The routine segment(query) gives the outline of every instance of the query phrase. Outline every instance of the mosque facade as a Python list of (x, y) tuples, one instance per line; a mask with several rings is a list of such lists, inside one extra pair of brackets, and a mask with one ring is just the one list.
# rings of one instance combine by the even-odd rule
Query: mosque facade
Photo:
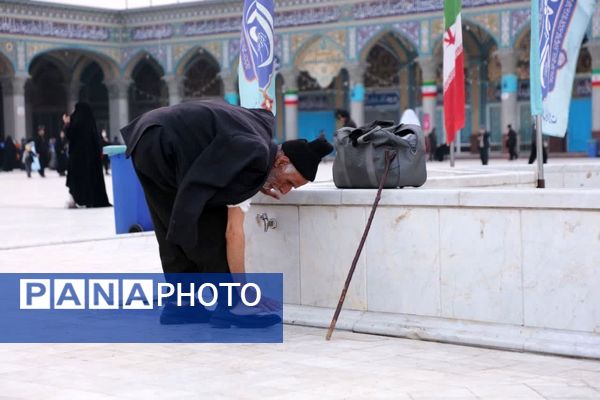
[[(238, 0), (209, 1), (122, 11), (117, 11), (11, 0), (1, 0), (0, 5), (0, 64), (1, 102), (0, 135), (19, 139), (31, 136), (39, 124), (53, 135), (59, 132), (62, 113), (72, 110), (77, 101), (88, 101), (95, 111), (100, 129), (106, 129), (111, 137), (117, 136), (120, 128), (133, 118), (150, 109), (193, 99), (223, 98), (232, 103), (238, 103), (237, 78), (242, 2)], [(377, 119), (398, 119), (403, 109), (414, 108), (420, 115), (427, 131), (435, 129), (439, 144), (444, 141), (442, 110), (442, 62), (443, 2), (439, 0), (284, 0), (276, 2), (276, 26), (275, 49), (277, 64), (277, 141), (299, 137), (310, 139), (324, 133), (329, 139), (336, 128), (334, 109), (348, 109), (356, 123)], [(482, 125), (491, 132), (492, 150), (500, 152), (507, 125), (511, 124), (518, 132), (522, 149), (531, 142), (531, 121), (529, 103), (530, 2), (509, 0), (463, 0), (463, 39), (465, 54), (466, 124), (459, 136), (461, 152), (474, 149), (473, 135)], [(583, 152), (592, 136), (600, 139), (600, 7), (596, 8), (579, 55), (568, 133), (565, 139), (552, 139), (551, 151)]]

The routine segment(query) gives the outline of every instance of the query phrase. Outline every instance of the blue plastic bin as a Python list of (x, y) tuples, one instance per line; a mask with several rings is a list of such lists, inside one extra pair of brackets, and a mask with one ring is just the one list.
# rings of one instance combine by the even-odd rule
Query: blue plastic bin
[(587, 156), (591, 158), (594, 158), (598, 156), (598, 140), (594, 139), (590, 140), (588, 142)]
[(122, 145), (118, 146), (108, 146), (104, 147), (103, 152), (110, 157), (112, 174), (114, 212), (115, 218), (116, 233), (119, 234), (146, 231), (151, 231), (154, 229), (142, 187), (135, 172), (131, 159), (125, 157), (126, 146)]

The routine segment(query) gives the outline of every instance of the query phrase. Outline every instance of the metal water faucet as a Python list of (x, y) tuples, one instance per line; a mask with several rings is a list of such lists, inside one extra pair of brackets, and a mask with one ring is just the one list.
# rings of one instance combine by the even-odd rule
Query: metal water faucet
[(264, 232), (267, 232), (269, 228), (274, 229), (278, 228), (277, 227), (277, 222), (275, 218), (269, 218), (267, 213), (263, 213), (261, 214), (257, 214), (256, 217), (257, 223), (261, 223), (261, 221), (262, 221), (264, 228)]

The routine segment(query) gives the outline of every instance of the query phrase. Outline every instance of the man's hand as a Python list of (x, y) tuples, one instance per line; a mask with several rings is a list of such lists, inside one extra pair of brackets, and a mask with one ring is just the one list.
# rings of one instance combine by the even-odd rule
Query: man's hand
[(262, 193), (278, 200), (281, 198), (281, 194), (277, 191), (273, 189), (271, 189), (261, 188), (260, 191)]

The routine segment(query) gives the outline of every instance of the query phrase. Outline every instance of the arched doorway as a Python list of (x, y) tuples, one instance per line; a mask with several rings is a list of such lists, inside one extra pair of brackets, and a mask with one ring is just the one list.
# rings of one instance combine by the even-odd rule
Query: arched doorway
[(4, 102), (4, 98), (8, 91), (4, 86), (9, 85), (14, 73), (11, 63), (1, 52), (0, 55), (0, 140), (4, 140), (8, 135), (15, 137), (13, 132), (7, 132), (10, 128), (7, 123), (7, 119), (11, 117), (5, 115), (6, 109)]
[(220, 67), (216, 60), (203, 49), (199, 49), (195, 55), (186, 63), (183, 69), (184, 83), (183, 96), (185, 100), (208, 98), (223, 98), (223, 82), (219, 75)]
[(104, 82), (108, 79), (113, 79), (116, 74), (116, 65), (104, 57), (88, 51), (76, 49), (65, 49), (63, 50), (53, 50), (39, 55), (32, 60), (29, 68), (30, 78), (26, 85), (26, 108), (28, 137), (33, 134), (37, 126), (44, 125), (48, 136), (57, 136), (63, 124), (62, 119), (62, 114), (72, 112), (76, 102), (83, 101), (90, 103), (97, 121), (99, 129), (108, 128), (108, 93)]
[(131, 74), (132, 82), (129, 92), (129, 102), (130, 118), (132, 119), (148, 111), (168, 105), (168, 88), (162, 78), (164, 74), (162, 67), (150, 56), (146, 55), (134, 67)]
[(309, 140), (313, 140), (323, 135), (331, 142), (333, 138), (333, 134), (338, 127), (336, 126), (335, 113), (335, 109), (349, 109), (349, 80), (347, 71), (343, 68), (327, 87), (322, 87), (307, 71), (302, 71), (298, 78), (298, 94), (299, 98), (298, 115), (298, 120), (299, 126), (298, 137)]
[(322, 135), (331, 140), (336, 129), (335, 110), (339, 108), (349, 109), (349, 79), (347, 71), (343, 69), (345, 61), (345, 55), (342, 48), (328, 36), (317, 36), (308, 40), (296, 58), (295, 63), (296, 68), (300, 71), (297, 82), (298, 94), (298, 137), (312, 140)]
[(108, 130), (109, 126), (109, 116), (108, 91), (104, 83), (104, 74), (101, 68), (96, 62), (91, 62), (86, 66), (81, 74), (80, 80), (79, 101), (88, 103), (93, 109), (97, 124), (98, 132), (104, 129)]
[(567, 143), (567, 151), (572, 152), (582, 152), (587, 150), (589, 140), (592, 139), (592, 83), (591, 79), (592, 73), (592, 58), (588, 48), (583, 46), (585, 40), (584, 38), (579, 54), (570, 108), (569, 121), (567, 135), (566, 139)]
[(396, 32), (388, 32), (383, 35), (364, 51), (364, 57), (367, 67), (364, 78), (366, 91), (365, 108), (365, 121), (379, 119), (399, 121), (402, 111), (408, 108), (416, 108), (420, 102), (419, 94), (420, 90), (420, 72), (415, 61), (418, 52), (410, 42)]
[(68, 95), (67, 91), (70, 78), (68, 65), (56, 55), (44, 54), (33, 60), (30, 66), (29, 72), (31, 77), (28, 81), (25, 88), (25, 94), (27, 106), (27, 137), (32, 137), (36, 131), (37, 127), (41, 125), (45, 126), (46, 133), (49, 137), (57, 135), (62, 127), (62, 115), (73, 110), (68, 110)]
[[(518, 80), (517, 98), (518, 104), (520, 149), (526, 151), (530, 149), (532, 137), (532, 121), (530, 103), (530, 73), (529, 69), (530, 35), (530, 30), (527, 29), (516, 39), (514, 49), (517, 59), (517, 67), (516, 72)], [(554, 144), (560, 151), (564, 151), (564, 143), (555, 143)]]

